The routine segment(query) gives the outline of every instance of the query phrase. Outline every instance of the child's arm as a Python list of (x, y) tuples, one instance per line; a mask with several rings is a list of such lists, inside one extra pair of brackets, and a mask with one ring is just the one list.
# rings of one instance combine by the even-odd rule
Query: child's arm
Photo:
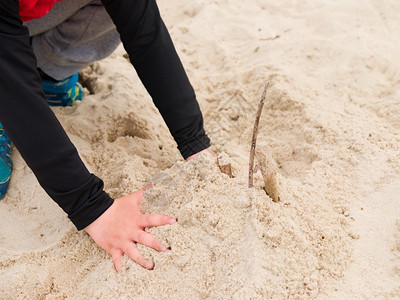
[[(164, 249), (155, 239), (144, 231), (144, 227), (164, 225), (173, 221), (170, 217), (157, 215), (151, 216), (141, 215), (139, 206), (142, 195), (141, 191), (113, 201), (103, 190), (103, 182), (87, 170), (74, 147), (46, 102), (41, 87), (40, 77), (37, 71), (35, 57), (29, 44), (29, 36), (18, 15), (18, 0), (0, 1), (0, 120), (12, 140), (46, 192), (61, 206), (78, 229), (85, 228), (98, 244), (112, 255), (117, 268), (121, 256), (125, 251), (135, 261), (145, 266), (146, 262), (133, 246), (136, 241), (160, 250)], [(162, 21), (154, 0), (104, 0), (105, 5), (120, 31), (124, 44), (139, 75), (161, 113), (177, 143), (182, 155), (186, 158), (208, 147), (210, 142), (203, 129), (203, 119), (193, 90), (173, 46), (166, 28)]]
[(175, 49), (167, 29), (162, 20), (155, 0), (102, 0), (103, 4), (116, 25), (119, 32), (124, 46), (129, 55), (131, 61), (139, 76), (160, 112), (176, 142), (181, 153), (185, 159), (209, 147), (210, 142), (203, 128), (203, 118), (195, 94)]
[(78, 229), (82, 229), (91, 223), (110, 207), (113, 201), (103, 190), (103, 182), (98, 178), (89, 172), (81, 160), (76, 149), (69, 139), (52, 111), (47, 105), (41, 87), (41, 80), (36, 68), (36, 60), (29, 43), (28, 30), (23, 26), (18, 13), (18, 0), (0, 1), (0, 120), (9, 136), (28, 165), (33, 171), (41, 185), (66, 213)]
[(143, 258), (137, 250), (134, 242), (142, 243), (161, 251), (166, 250), (154, 237), (144, 231), (144, 227), (157, 226), (173, 223), (173, 218), (159, 215), (143, 215), (140, 211), (140, 201), (143, 195), (143, 190), (114, 201), (103, 190), (103, 182), (94, 175), (89, 173), (79, 156), (76, 149), (69, 139), (58, 121), (46, 102), (42, 91), (40, 78), (36, 68), (36, 60), (29, 43), (29, 37), (27, 29), (23, 26), (18, 13), (18, 0), (0, 1), (0, 119), (10, 137), (46, 192), (60, 205), (79, 230), (84, 228), (100, 246), (112, 255), (116, 268), (120, 268), (120, 259), (125, 251), (134, 260), (145, 267), (152, 269), (152, 264)]

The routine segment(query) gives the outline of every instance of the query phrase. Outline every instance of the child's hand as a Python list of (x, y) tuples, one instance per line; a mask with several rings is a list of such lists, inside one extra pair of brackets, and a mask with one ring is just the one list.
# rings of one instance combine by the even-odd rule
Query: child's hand
[(218, 157), (217, 156), (214, 152), (209, 149), (211, 148), (207, 148), (197, 153), (190, 156), (185, 160), (188, 161), (189, 161), (195, 158), (199, 155), (203, 153), (205, 153), (209, 154), (214, 157)]
[(133, 261), (150, 270), (154, 268), (154, 263), (146, 260), (138, 250), (136, 243), (140, 243), (156, 250), (164, 252), (168, 248), (160, 244), (151, 234), (144, 231), (146, 227), (158, 226), (175, 223), (176, 219), (172, 217), (159, 215), (145, 215), (141, 213), (140, 206), (143, 195), (146, 188), (135, 193), (116, 199), (112, 205), (95, 221), (85, 228), (86, 231), (100, 247), (112, 256), (115, 269), (119, 272), (121, 265), (121, 260), (125, 252)]

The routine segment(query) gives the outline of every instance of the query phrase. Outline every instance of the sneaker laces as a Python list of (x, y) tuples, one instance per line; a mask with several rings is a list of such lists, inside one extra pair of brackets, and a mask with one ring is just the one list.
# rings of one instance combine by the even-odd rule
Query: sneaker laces
[(70, 106), (77, 100), (82, 100), (83, 96), (82, 86), (78, 82), (79, 77), (78, 73), (75, 74), (60, 81), (52, 81), (42, 77), (42, 87), (45, 94), (45, 97), (49, 105), (54, 106)]

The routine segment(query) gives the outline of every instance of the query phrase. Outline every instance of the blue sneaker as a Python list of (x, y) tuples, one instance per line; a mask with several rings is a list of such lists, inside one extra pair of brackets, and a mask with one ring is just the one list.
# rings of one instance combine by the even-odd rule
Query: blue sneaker
[(13, 164), (11, 158), (11, 146), (12, 142), (11, 142), (3, 128), (2, 124), (0, 122), (0, 200), (3, 198), (7, 191), (9, 185), (11, 174), (13, 168)]
[(72, 106), (76, 100), (82, 100), (83, 96), (82, 87), (78, 82), (79, 77), (78, 74), (75, 74), (60, 81), (49, 80), (42, 77), (42, 87), (45, 94), (45, 98), (50, 106)]

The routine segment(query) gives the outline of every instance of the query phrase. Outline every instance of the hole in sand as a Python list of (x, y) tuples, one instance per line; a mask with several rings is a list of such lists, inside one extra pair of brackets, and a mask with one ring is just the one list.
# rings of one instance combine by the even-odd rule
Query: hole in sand
[(149, 135), (147, 131), (147, 122), (144, 120), (139, 118), (135, 115), (131, 113), (128, 117), (118, 118), (113, 127), (109, 132), (108, 137), (108, 141), (113, 142), (119, 137), (127, 137), (125, 136), (133, 137), (137, 137), (143, 139), (149, 139)]

